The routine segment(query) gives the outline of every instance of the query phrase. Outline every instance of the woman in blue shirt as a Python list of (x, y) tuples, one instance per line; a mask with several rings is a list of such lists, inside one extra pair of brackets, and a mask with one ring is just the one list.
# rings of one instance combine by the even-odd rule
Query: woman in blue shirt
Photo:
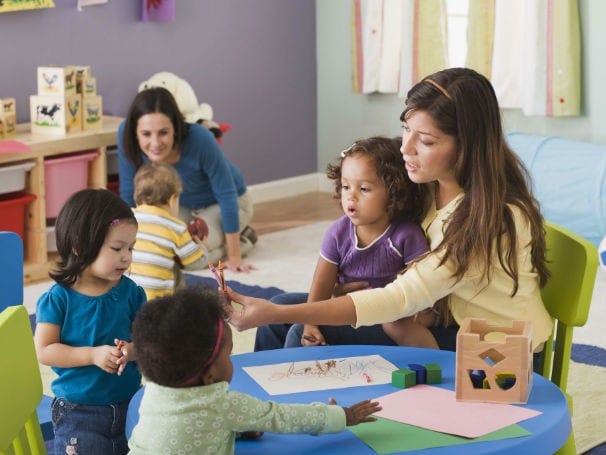
[(243, 260), (243, 255), (250, 251), (256, 241), (256, 236), (249, 224), (253, 214), (253, 202), (247, 190), (241, 171), (224, 156), (211, 132), (200, 125), (186, 123), (171, 93), (163, 88), (156, 87), (140, 91), (133, 100), (125, 121), (118, 128), (118, 143), (120, 196), (134, 208), (133, 191), (133, 179), (138, 168), (145, 162), (165, 163), (174, 166), (183, 183), (183, 191), (180, 197), (179, 217), (188, 223), (195, 216), (203, 219), (210, 228), (206, 243), (208, 261), (214, 262), (224, 258), (224, 266), (236, 272), (248, 272), (254, 268)]

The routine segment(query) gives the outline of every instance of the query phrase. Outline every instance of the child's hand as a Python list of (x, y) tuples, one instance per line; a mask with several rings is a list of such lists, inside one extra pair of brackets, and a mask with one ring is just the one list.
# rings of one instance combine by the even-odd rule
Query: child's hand
[[(367, 400), (363, 401), (355, 404), (350, 407), (342, 407), (345, 413), (347, 426), (352, 426), (360, 423), (371, 422), (378, 420), (370, 415), (383, 409), (379, 404), (380, 403)], [(336, 405), (336, 401), (332, 398), (329, 399), (329, 404)]]
[(117, 375), (120, 376), (124, 370), (129, 359), (129, 352), (133, 352), (130, 348), (133, 344), (116, 338), (114, 341), (115, 345), (122, 355), (117, 361), (118, 364)]
[(333, 297), (337, 297), (345, 295), (348, 293), (356, 291), (370, 288), (370, 284), (365, 281), (357, 281), (355, 282), (350, 282), (341, 284), (337, 282), (333, 289)]
[(120, 365), (119, 360), (124, 356), (121, 350), (114, 346), (104, 345), (100, 346), (92, 347), (93, 353), (93, 363), (104, 371), (111, 374), (116, 373)]
[(326, 341), (318, 326), (305, 324), (301, 341), (302, 346), (306, 347), (311, 346), (326, 345)]

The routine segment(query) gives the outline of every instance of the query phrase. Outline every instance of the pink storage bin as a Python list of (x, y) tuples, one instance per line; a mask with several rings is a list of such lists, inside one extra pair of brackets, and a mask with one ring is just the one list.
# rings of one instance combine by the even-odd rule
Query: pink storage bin
[(93, 151), (85, 153), (75, 154), (58, 158), (50, 158), (45, 160), (45, 168), (46, 218), (56, 218), (65, 201), (74, 193), (88, 187), (88, 163), (98, 156), (98, 152)]

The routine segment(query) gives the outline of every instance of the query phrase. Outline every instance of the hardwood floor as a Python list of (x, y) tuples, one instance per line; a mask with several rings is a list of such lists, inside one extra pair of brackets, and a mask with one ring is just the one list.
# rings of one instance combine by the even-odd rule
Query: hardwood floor
[(255, 203), (253, 220), (251, 224), (259, 235), (309, 224), (319, 221), (330, 220), (334, 220), (343, 214), (342, 210), (339, 203), (333, 196), (334, 193), (320, 192), (311, 192), (296, 196), (259, 203)]

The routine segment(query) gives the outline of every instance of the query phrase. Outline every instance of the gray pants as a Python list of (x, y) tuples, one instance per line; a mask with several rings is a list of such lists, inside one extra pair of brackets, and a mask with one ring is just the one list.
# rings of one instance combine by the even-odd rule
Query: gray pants
[[(193, 210), (182, 206), (179, 209), (179, 218), (187, 223), (193, 216), (203, 218), (207, 224), (209, 229), (209, 234), (204, 243), (205, 247), (205, 255), (198, 261), (186, 267), (187, 270), (198, 270), (208, 267), (208, 262), (216, 263), (219, 259), (224, 259), (226, 254), (225, 241), (225, 235), (222, 222), (219, 204), (215, 204), (210, 206)], [(244, 228), (250, 224), (253, 216), (253, 204), (252, 197), (246, 192), (238, 198), (239, 214), (239, 231), (241, 232)], [(246, 255), (254, 246), (249, 242), (241, 241), (240, 244), (242, 256)]]

